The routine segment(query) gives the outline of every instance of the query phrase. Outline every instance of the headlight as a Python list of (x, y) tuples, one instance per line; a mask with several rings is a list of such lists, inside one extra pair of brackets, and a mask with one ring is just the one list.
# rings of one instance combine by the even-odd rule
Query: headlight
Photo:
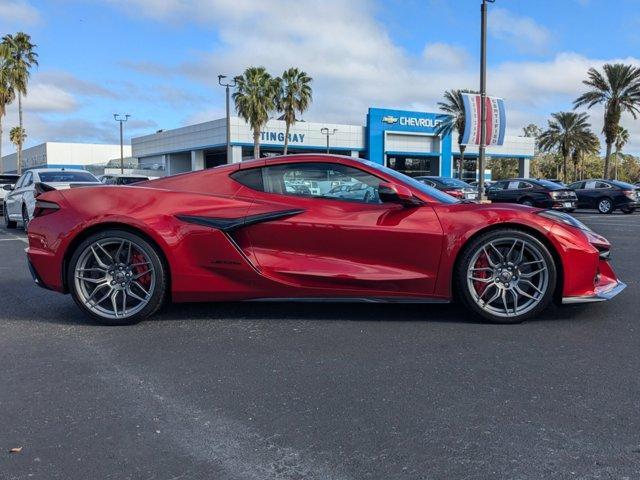
[(538, 212), (538, 214), (554, 221), (562, 222), (563, 223), (585, 231), (591, 232), (591, 229), (581, 222), (572, 216), (566, 213), (552, 210), (545, 210)]

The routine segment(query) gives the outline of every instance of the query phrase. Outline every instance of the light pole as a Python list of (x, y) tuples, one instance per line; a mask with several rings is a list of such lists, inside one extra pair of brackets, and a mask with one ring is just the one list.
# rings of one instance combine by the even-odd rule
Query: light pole
[(481, 9), (481, 45), (480, 78), (481, 110), (480, 108), (480, 134), (479, 157), (478, 163), (479, 173), (478, 186), (479, 192), (479, 197), (482, 201), (485, 195), (484, 190), (484, 175), (485, 155), (486, 133), (486, 58), (487, 28), (487, 3), (494, 3), (496, 0), (482, 0)]
[(123, 115), (117, 114), (113, 114), (115, 121), (119, 122), (120, 134), (120, 164), (121, 174), (125, 173), (124, 172), (124, 165), (123, 144), (123, 125), (128, 119), (132, 115), (128, 114)]
[(329, 154), (330, 152), (330, 136), (335, 134), (338, 130), (334, 128), (332, 131), (328, 128), (325, 127), (321, 128), (321, 133), (325, 135), (326, 135), (326, 153)]
[(230, 163), (232, 156), (231, 151), (230, 138), (230, 89), (236, 86), (235, 78), (232, 83), (223, 83), (223, 79), (227, 78), (227, 76), (222, 74), (218, 76), (219, 85), (225, 87), (226, 93), (226, 157), (227, 163)]

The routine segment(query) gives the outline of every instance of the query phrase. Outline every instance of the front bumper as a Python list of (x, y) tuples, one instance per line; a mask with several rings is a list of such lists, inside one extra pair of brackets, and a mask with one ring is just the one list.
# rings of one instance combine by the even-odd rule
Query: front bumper
[(618, 282), (609, 288), (604, 290), (597, 290), (592, 294), (581, 296), (565, 297), (561, 300), (563, 304), (568, 304), (589, 303), (606, 301), (612, 299), (624, 290), (627, 285), (619, 280)]
[(561, 303), (565, 304), (588, 303), (606, 301), (612, 299), (624, 290), (627, 285), (618, 279), (615, 273), (608, 262), (608, 258), (609, 250), (605, 252), (601, 252), (593, 288), (579, 295), (569, 296), (564, 296)]

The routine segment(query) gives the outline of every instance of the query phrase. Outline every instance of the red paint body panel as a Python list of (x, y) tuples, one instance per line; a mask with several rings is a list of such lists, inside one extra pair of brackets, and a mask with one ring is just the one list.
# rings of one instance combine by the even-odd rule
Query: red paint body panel
[[(559, 261), (563, 297), (592, 295), (618, 281), (607, 261), (600, 258), (595, 244), (609, 246), (605, 239), (539, 215), (533, 208), (504, 204), (491, 205), (466, 203), (444, 204), (405, 184), (424, 204), (415, 208), (392, 203), (372, 204), (264, 193), (244, 187), (229, 176), (237, 170), (273, 163), (302, 162), (336, 162), (367, 171), (388, 182), (402, 184), (397, 178), (387, 176), (357, 160), (345, 157), (313, 155), (292, 155), (287, 157), (246, 162), (141, 183), (135, 186), (110, 186), (81, 188), (45, 193), (39, 199), (58, 203), (59, 210), (33, 220), (30, 225), (28, 256), (43, 283), (53, 290), (64, 291), (64, 262), (72, 253), (72, 248), (86, 232), (109, 226), (135, 229), (153, 241), (163, 253), (169, 268), (173, 301), (205, 301), (303, 297), (367, 297), (378, 298), (447, 299), (452, 298), (452, 277), (456, 259), (469, 240), (481, 231), (499, 226), (510, 226), (534, 232), (547, 243)], [(300, 212), (290, 216), (248, 225), (229, 231), (184, 221), (179, 216), (195, 216), (219, 220), (242, 219), (294, 209)]]

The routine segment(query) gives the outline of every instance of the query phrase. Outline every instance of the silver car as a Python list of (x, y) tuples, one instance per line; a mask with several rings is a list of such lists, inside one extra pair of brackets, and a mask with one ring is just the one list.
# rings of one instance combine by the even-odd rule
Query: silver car
[(32, 218), (35, 206), (35, 187), (36, 183), (42, 183), (55, 189), (63, 189), (91, 185), (101, 185), (100, 181), (88, 171), (72, 169), (33, 169), (24, 173), (14, 185), (5, 185), (2, 189), (6, 192), (3, 204), (5, 228), (16, 228), (18, 222), (22, 222), (25, 229)]
[(0, 174), (0, 214), (4, 214), (4, 198), (8, 192), (4, 188), (5, 185), (10, 185), (12, 186), (16, 184), (18, 179), (19, 179), (19, 175), (11, 174)]

